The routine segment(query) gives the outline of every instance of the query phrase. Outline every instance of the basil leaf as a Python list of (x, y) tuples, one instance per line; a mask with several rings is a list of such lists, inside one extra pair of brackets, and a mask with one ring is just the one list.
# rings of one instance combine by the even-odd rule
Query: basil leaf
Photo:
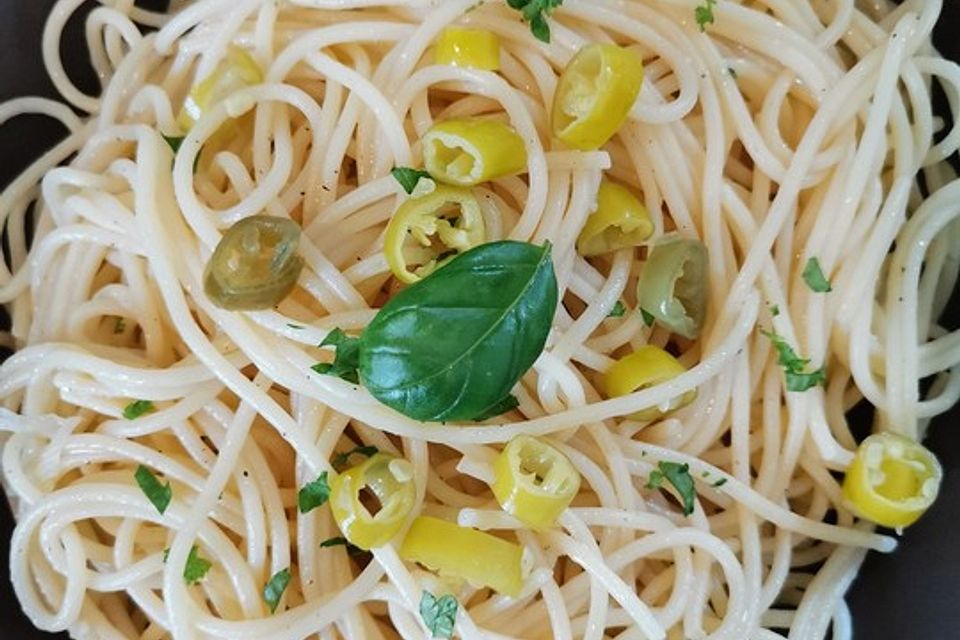
[(279, 571), (270, 578), (263, 590), (263, 597), (269, 608), (271, 613), (275, 612), (283, 593), (291, 580), (290, 568), (286, 568)]
[(170, 484), (162, 485), (151, 470), (145, 466), (139, 465), (136, 470), (134, 476), (137, 483), (140, 488), (146, 496), (159, 512), (163, 514), (168, 506), (172, 499), (172, 488)]
[(457, 612), (459, 604), (454, 596), (447, 594), (437, 599), (430, 591), (423, 591), (419, 609), (424, 624), (431, 633), (433, 638), (450, 638), (453, 634)]
[(483, 244), (460, 255), (445, 266), (400, 292), (383, 307), (360, 337), (359, 378), (376, 399), (409, 417), (424, 421), (472, 420), (502, 400), (542, 352), (557, 307), (558, 293), (549, 244), (541, 247), (512, 240)]
[(514, 395), (509, 394), (480, 414), (472, 419), (479, 422), (501, 415), (518, 407), (520, 402)]
[(334, 363), (319, 363), (311, 367), (315, 372), (335, 376), (354, 384), (359, 384), (357, 371), (360, 343), (360, 339), (347, 336), (339, 327), (331, 330), (319, 346), (334, 346), (336, 350)]
[(195, 544), (190, 550), (183, 573), (183, 577), (188, 585), (194, 585), (204, 578), (207, 573), (212, 566), (210, 561), (200, 556), (198, 552), (198, 548)]
[(369, 458), (379, 452), (378, 448), (371, 445), (366, 446), (358, 446), (346, 452), (340, 453), (335, 456), (330, 464), (336, 469), (339, 469), (345, 466), (352, 455), (363, 455)]
[(626, 308), (622, 301), (618, 300), (610, 312), (607, 317), (614, 318), (620, 317), (624, 316), (626, 312)]
[(328, 471), (323, 471), (316, 480), (309, 483), (299, 490), (298, 495), (298, 506), (301, 513), (306, 513), (326, 503), (329, 498), (331, 489), (328, 483)]
[(148, 400), (136, 400), (125, 406), (122, 413), (123, 417), (128, 420), (132, 420), (140, 417), (155, 410), (154, 404)]
[(808, 261), (801, 275), (809, 288), (815, 292), (821, 293), (832, 292), (832, 287), (830, 281), (826, 278), (816, 257), (811, 257)]
[(433, 179), (427, 171), (415, 169), (407, 167), (396, 167), (391, 170), (391, 174), (401, 186), (407, 194), (412, 194), (418, 183), (421, 178)]

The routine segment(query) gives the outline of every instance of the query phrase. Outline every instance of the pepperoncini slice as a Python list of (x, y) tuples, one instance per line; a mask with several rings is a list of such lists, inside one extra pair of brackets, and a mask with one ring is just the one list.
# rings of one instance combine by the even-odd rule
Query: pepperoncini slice
[(489, 30), (457, 27), (448, 27), (442, 31), (435, 44), (434, 59), (437, 64), (445, 64), (454, 66), (494, 71), (500, 69), (500, 44), (498, 36)]
[(510, 441), (496, 459), (494, 466), (495, 479), (492, 488), (499, 503), (504, 510), (532, 528), (541, 529), (552, 526), (560, 514), (567, 508), (579, 489), (580, 475), (565, 455), (553, 447), (533, 437), (521, 435)]
[(620, 128), (637, 98), (643, 79), (643, 62), (636, 53), (613, 44), (590, 44), (581, 49), (568, 64), (561, 75), (552, 106), (552, 129), (555, 136), (569, 146), (581, 150), (594, 150), (605, 144)]
[(527, 163), (526, 149), (522, 138), (512, 127), (497, 120), (475, 118), (445, 120), (437, 123), (423, 136), (422, 143), (425, 169), (439, 182), (460, 186), (473, 186), (492, 179), (524, 171)]
[(399, 207), (389, 222), (385, 237), (385, 254), (389, 267), (396, 277), (406, 283), (416, 282), (450, 260), (456, 255), (486, 242), (486, 231), (479, 203), (469, 190), (437, 184), (434, 189), (426, 194), (410, 198)]
[[(687, 371), (685, 367), (671, 355), (662, 349), (651, 345), (645, 345), (614, 363), (604, 374), (604, 387), (611, 398), (625, 395), (666, 382)], [(670, 401), (668, 408), (653, 407), (631, 414), (632, 418), (645, 421), (652, 420), (689, 404), (696, 398), (698, 392), (694, 389)]]
[(933, 453), (919, 443), (900, 435), (891, 433), (881, 433), (870, 436), (862, 442), (844, 478), (843, 493), (846, 503), (858, 515), (886, 527), (901, 528), (914, 523), (936, 499), (942, 478), (942, 468)]
[(655, 318), (657, 322), (671, 331), (689, 339), (696, 338), (702, 326), (706, 311), (708, 284), (708, 256), (706, 247), (699, 240), (681, 237), (676, 234), (667, 234), (656, 241), (640, 274), (637, 291), (639, 307)]
[(204, 291), (216, 306), (229, 310), (250, 310), (270, 308), (282, 301), (294, 288), (303, 266), (303, 259), (296, 253), (302, 229), (290, 219), (259, 215), (246, 218), (236, 223), (225, 232), (206, 266), (204, 276)]
[(351, 544), (366, 550), (385, 545), (399, 532), (415, 504), (416, 494), (412, 465), (406, 460), (386, 453), (377, 453), (360, 464), (348, 469), (332, 480), (330, 504), (332, 513), (342, 533)]
[(597, 199), (597, 209), (587, 219), (577, 241), (578, 252), (583, 256), (587, 257), (599, 255), (628, 247), (639, 246), (653, 234), (654, 227), (647, 209), (628, 189), (614, 182), (604, 179), (599, 187)]
[(211, 74), (194, 86), (187, 98), (178, 117), (178, 123), (183, 130), (189, 130), (203, 113), (232, 93), (243, 88), (261, 83), (263, 79), (263, 73), (259, 66), (249, 53), (240, 47), (229, 46), (226, 57)]
[(399, 550), (400, 557), (405, 560), (419, 563), (442, 576), (464, 579), (476, 588), (488, 587), (501, 594), (513, 597), (519, 595), (523, 583), (522, 574), (523, 547), (487, 533), (428, 516), (422, 516), (414, 520)]

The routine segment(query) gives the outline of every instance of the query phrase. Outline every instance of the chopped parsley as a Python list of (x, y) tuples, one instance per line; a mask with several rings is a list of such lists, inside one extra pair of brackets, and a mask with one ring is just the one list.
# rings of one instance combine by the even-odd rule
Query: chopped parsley
[(345, 538), (341, 536), (336, 536), (320, 542), (320, 548), (330, 548), (338, 546), (345, 546), (349, 556), (357, 556), (367, 554), (368, 552), (352, 544)]
[(624, 316), (626, 312), (626, 308), (622, 301), (618, 300), (610, 312), (607, 317), (614, 318), (618, 318)]
[(321, 347), (332, 346), (336, 349), (334, 363), (320, 363), (313, 365), (312, 369), (317, 373), (335, 376), (354, 384), (359, 384), (358, 368), (359, 364), (360, 339), (348, 336), (340, 328), (334, 328), (319, 345)]
[(711, 484), (713, 487), (718, 488), (722, 486), (727, 483), (727, 478), (721, 478)]
[(681, 498), (684, 516), (689, 516), (694, 512), (695, 498), (695, 488), (694, 481), (689, 472), (689, 464), (664, 461), (660, 461), (657, 468), (650, 473), (646, 488), (651, 489), (659, 489), (665, 479), (676, 489)]
[(770, 313), (772, 317), (776, 317), (780, 315), (780, 309), (778, 305), (772, 305), (769, 309)]
[(187, 584), (192, 585), (198, 584), (205, 576), (212, 566), (210, 561), (201, 557), (198, 552), (198, 548), (195, 544), (190, 551), (184, 569), (183, 576)]
[(405, 167), (396, 167), (391, 170), (391, 174), (401, 186), (407, 194), (412, 194), (421, 178), (433, 179), (427, 171)]
[(419, 610), (424, 624), (434, 638), (450, 638), (453, 633), (459, 604), (454, 596), (447, 594), (437, 598), (431, 593), (425, 590), (422, 595)]
[(826, 380), (826, 370), (823, 366), (813, 371), (806, 370), (811, 360), (799, 357), (791, 346), (780, 336), (773, 332), (762, 330), (761, 333), (771, 341), (778, 353), (778, 364), (784, 368), (787, 390), (793, 392), (804, 392), (815, 386), (824, 384)]
[(539, 40), (545, 43), (549, 43), (551, 38), (550, 29), (547, 18), (554, 9), (562, 4), (564, 0), (507, 0), (507, 4), (512, 8), (520, 11), (525, 22), (529, 23), (532, 34)]
[(644, 309), (640, 309), (640, 310), (644, 324), (648, 327), (653, 327), (655, 321), (655, 317)]
[(713, 13), (713, 10), (718, 0), (705, 0), (704, 4), (695, 8), (695, 18), (698, 25), (702, 32), (706, 30), (706, 24), (715, 24), (715, 17)]
[(809, 288), (815, 292), (824, 293), (832, 291), (832, 287), (830, 281), (826, 278), (816, 257), (811, 257), (808, 261), (803, 271), (802, 276)]
[(146, 400), (135, 400), (124, 407), (122, 414), (124, 419), (132, 420), (140, 417), (155, 410), (153, 402)]
[(301, 513), (306, 513), (324, 504), (328, 501), (331, 490), (328, 481), (328, 471), (323, 471), (316, 480), (309, 483), (299, 490), (298, 495), (298, 506)]
[(164, 513), (172, 499), (172, 488), (170, 484), (162, 485), (151, 470), (147, 466), (139, 465), (134, 474), (135, 479), (139, 487), (161, 515)]
[(339, 470), (341, 468), (345, 467), (352, 455), (362, 455), (368, 457), (370, 457), (378, 453), (379, 449), (372, 445), (367, 445), (365, 446), (358, 446), (348, 451), (336, 455), (333, 459), (331, 463), (334, 468)]
[(292, 329), (297, 330), (302, 330), (305, 328), (301, 325), (291, 323), (287, 323), (287, 326)]
[(120, 316), (115, 317), (113, 333), (116, 334), (120, 334), (124, 332), (126, 328), (126, 321), (124, 317)]
[(291, 579), (291, 574), (289, 568), (285, 568), (273, 575), (264, 587), (262, 595), (269, 608), (271, 613), (275, 612), (281, 598)]

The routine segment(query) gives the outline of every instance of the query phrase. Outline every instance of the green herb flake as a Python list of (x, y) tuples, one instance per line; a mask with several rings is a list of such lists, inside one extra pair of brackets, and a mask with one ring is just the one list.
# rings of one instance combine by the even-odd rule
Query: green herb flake
[(292, 329), (297, 330), (303, 330), (305, 327), (301, 325), (291, 323), (287, 323), (287, 325), (286, 326)]
[(172, 136), (162, 135), (163, 138), (167, 143), (175, 154), (177, 153), (182, 145), (183, 141), (185, 140), (185, 136)]
[(626, 312), (626, 308), (622, 301), (618, 300), (610, 312), (607, 317), (610, 318), (616, 318), (623, 317)]
[(761, 334), (770, 339), (778, 354), (778, 364), (784, 368), (787, 390), (793, 392), (804, 392), (816, 386), (826, 384), (826, 371), (825, 366), (813, 371), (805, 371), (811, 360), (799, 357), (794, 350), (781, 336), (769, 331), (761, 330)]
[(124, 317), (120, 316), (116, 316), (114, 322), (113, 334), (119, 334), (123, 333), (126, 329), (126, 321)]
[(273, 575), (264, 587), (263, 592), (263, 597), (269, 608), (271, 613), (275, 612), (281, 598), (291, 579), (291, 574), (288, 567), (279, 571)]
[(728, 482), (727, 478), (721, 478), (711, 484), (714, 488), (718, 488), (721, 487)]
[(818, 293), (825, 293), (833, 291), (830, 281), (825, 277), (817, 257), (811, 257), (808, 261), (802, 273), (802, 277), (810, 289)]
[(316, 480), (309, 483), (299, 490), (298, 495), (298, 506), (301, 513), (306, 513), (324, 504), (328, 501), (330, 494), (330, 487), (328, 481), (328, 471), (323, 471)]
[(370, 457), (378, 453), (379, 449), (372, 445), (367, 445), (365, 446), (358, 446), (348, 451), (336, 455), (333, 459), (331, 463), (334, 468), (338, 470), (346, 466), (350, 458), (354, 455), (362, 455), (368, 457)]
[(139, 465), (134, 474), (135, 479), (139, 487), (161, 515), (164, 513), (172, 499), (172, 488), (170, 484), (162, 485), (151, 470), (147, 466)]
[(454, 596), (447, 594), (437, 598), (431, 593), (425, 590), (422, 595), (419, 610), (424, 624), (434, 638), (450, 638), (453, 633), (459, 604)]
[(641, 315), (644, 323), (648, 328), (652, 328), (655, 321), (655, 317), (644, 309), (640, 309)]
[(732, 78), (736, 80), (738, 78), (738, 74), (736, 70), (732, 67), (727, 67), (726, 70), (727, 72)]
[(188, 585), (196, 585), (203, 579), (212, 566), (210, 561), (201, 557), (198, 552), (198, 548), (195, 544), (191, 549), (184, 568), (183, 577)]
[(348, 336), (340, 328), (334, 328), (320, 344), (319, 347), (332, 346), (336, 349), (334, 363), (320, 363), (313, 365), (312, 370), (321, 374), (332, 375), (354, 384), (359, 384), (359, 377), (357, 371), (359, 364), (360, 339)]
[(507, 4), (513, 9), (521, 11), (523, 20), (530, 24), (532, 34), (539, 40), (545, 43), (549, 43), (551, 38), (550, 29), (547, 18), (554, 9), (562, 4), (564, 0), (507, 0)]
[(124, 419), (133, 420), (154, 411), (155, 409), (153, 402), (146, 400), (135, 400), (124, 407), (122, 414)]
[(341, 536), (336, 536), (320, 542), (320, 548), (332, 548), (338, 546), (344, 546), (349, 556), (358, 556), (370, 553), (352, 544), (345, 538)]
[(713, 10), (718, 0), (705, 0), (704, 4), (695, 8), (695, 19), (702, 33), (706, 30), (706, 24), (715, 24), (715, 17), (713, 13)]
[(689, 465), (667, 461), (660, 461), (657, 468), (651, 472), (646, 485), (648, 489), (660, 489), (664, 479), (674, 487), (680, 496), (682, 504), (684, 517), (692, 514), (694, 510), (696, 492), (693, 477), (689, 474)]
[(428, 172), (424, 170), (415, 169), (408, 167), (396, 167), (391, 170), (391, 174), (401, 186), (407, 194), (412, 194), (421, 178), (433, 180)]
[(473, 420), (477, 422), (481, 422), (500, 415), (517, 408), (519, 405), (519, 401), (517, 397), (509, 393), (508, 395), (478, 415)]
[(777, 317), (781, 314), (780, 309), (778, 305), (772, 305), (769, 309), (770, 313), (772, 317)]

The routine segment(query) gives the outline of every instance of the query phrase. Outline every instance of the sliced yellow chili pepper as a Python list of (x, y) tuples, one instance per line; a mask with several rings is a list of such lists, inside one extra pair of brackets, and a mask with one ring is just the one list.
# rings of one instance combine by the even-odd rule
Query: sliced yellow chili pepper
[[(603, 380), (607, 394), (611, 397), (617, 397), (625, 395), (666, 382), (687, 371), (685, 367), (671, 355), (659, 347), (646, 345), (619, 360), (605, 372)], [(666, 411), (661, 411), (660, 407), (651, 407), (632, 414), (632, 418), (645, 421), (652, 420), (689, 404), (695, 400), (698, 392), (694, 389), (671, 401)]]
[(434, 190), (418, 197), (411, 197), (399, 207), (389, 222), (385, 237), (385, 255), (391, 270), (397, 278), (406, 283), (416, 282), (450, 260), (456, 255), (485, 242), (486, 231), (479, 203), (469, 190), (437, 184)]
[(654, 227), (647, 210), (637, 197), (626, 188), (614, 182), (604, 179), (599, 187), (597, 199), (597, 210), (588, 217), (577, 241), (578, 252), (585, 257), (600, 255), (624, 248), (639, 246), (653, 234)]
[[(383, 546), (393, 538), (403, 526), (415, 503), (416, 493), (412, 466), (407, 460), (383, 453), (377, 453), (360, 464), (352, 467), (333, 479), (330, 485), (331, 493), (330, 504), (333, 515), (341, 531), (348, 541), (359, 548), (366, 549)], [(364, 506), (364, 497), (379, 505)]]
[(414, 520), (399, 550), (400, 557), (405, 560), (419, 563), (443, 576), (464, 579), (476, 588), (488, 587), (501, 594), (513, 597), (519, 595), (522, 585), (522, 547), (487, 533), (428, 516), (422, 516)]
[(445, 120), (436, 124), (422, 138), (425, 167), (432, 177), (443, 183), (461, 186), (473, 186), (495, 178), (522, 172), (526, 169), (527, 159), (526, 149), (522, 138), (512, 127), (497, 120), (474, 118)]
[(636, 53), (613, 44), (592, 44), (584, 47), (578, 52), (563, 71), (555, 94), (552, 109), (552, 128), (554, 135), (570, 147), (582, 150), (592, 150), (601, 147), (619, 130), (638, 96), (643, 78), (643, 62)]
[(708, 293), (708, 252), (704, 244), (697, 239), (682, 237), (675, 233), (669, 233), (657, 239), (650, 252), (641, 272), (637, 288), (638, 306), (652, 316), (661, 325), (673, 332), (689, 339), (695, 339), (699, 333), (705, 319)]
[(933, 453), (920, 444), (901, 435), (890, 433), (881, 433), (870, 436), (862, 442), (845, 476), (843, 484), (843, 495), (849, 507), (860, 516), (883, 526), (902, 528), (914, 523), (936, 499), (943, 475), (941, 466)]
[(263, 79), (263, 73), (256, 61), (244, 49), (234, 46), (229, 46), (226, 57), (211, 74), (198, 83), (189, 94), (178, 117), (178, 123), (183, 130), (189, 130), (203, 113), (232, 93), (243, 88), (261, 83)]
[(489, 30), (455, 27), (448, 27), (442, 31), (435, 44), (434, 57), (436, 63), (469, 68), (494, 71), (500, 69), (500, 44), (499, 37)]
[(494, 463), (495, 478), (492, 488), (499, 503), (504, 510), (532, 528), (541, 529), (552, 526), (558, 517), (569, 505), (580, 488), (580, 475), (566, 456), (550, 445), (530, 436), (521, 435), (516, 437), (507, 444)]

